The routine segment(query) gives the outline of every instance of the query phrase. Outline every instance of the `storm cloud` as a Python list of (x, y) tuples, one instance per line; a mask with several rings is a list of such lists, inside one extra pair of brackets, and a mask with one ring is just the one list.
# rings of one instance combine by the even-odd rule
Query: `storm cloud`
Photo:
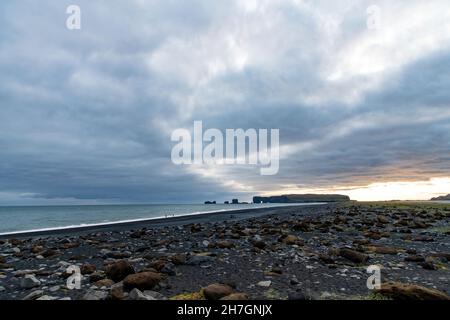
[[(221, 201), (236, 197), (247, 200), (254, 194), (296, 189), (337, 189), (391, 181), (419, 181), (450, 176), (450, 12), (447, 1), (309, 1), (305, 0), (185, 1), (49, 1), (20, 0), (0, 2), (0, 204), (116, 203), (133, 202), (197, 202), (211, 199)], [(171, 161), (171, 133), (178, 128), (192, 129), (194, 120), (201, 120), (206, 128), (280, 129), (281, 158), (279, 174), (272, 176), (261, 176), (256, 166), (176, 166)], [(82, 30), (68, 30), (66, 8), (74, 3), (81, 8)], [(379, 25), (375, 28), (368, 27), (368, 8), (374, 5), (379, 9)]]

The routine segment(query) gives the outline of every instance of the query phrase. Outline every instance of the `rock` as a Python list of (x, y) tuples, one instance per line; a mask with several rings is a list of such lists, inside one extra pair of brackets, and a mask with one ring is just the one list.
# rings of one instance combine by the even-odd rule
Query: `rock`
[(132, 274), (126, 277), (123, 282), (124, 288), (128, 289), (132, 289), (136, 288), (140, 290), (150, 290), (154, 288), (162, 279), (162, 275), (158, 273), (152, 272), (142, 272), (144, 273)]
[(206, 299), (211, 300), (218, 300), (229, 295), (233, 293), (233, 289), (229, 286), (225, 284), (223, 284), (216, 283), (208, 286), (203, 289), (203, 293)]
[(7, 261), (5, 257), (0, 255), (0, 264), (6, 264)]
[(113, 285), (110, 290), (110, 298), (113, 300), (122, 300), (126, 297), (125, 296), (123, 289), (123, 284), (119, 285)]
[(107, 298), (108, 294), (106, 291), (89, 289), (91, 290), (88, 290), (83, 297), (82, 300), (86, 300), (93, 301), (104, 300)]
[(142, 293), (146, 296), (152, 297), (155, 300), (169, 300), (165, 296), (158, 292), (147, 290)]
[(282, 244), (291, 245), (295, 245), (295, 244), (299, 245), (303, 245), (304, 243), (304, 241), (296, 236), (294, 235), (284, 235), (279, 238), (278, 241), (284, 243)]
[(260, 240), (254, 240), (256, 241), (252, 241), (252, 245), (257, 248), (262, 250), (266, 248), (266, 243), (264, 241)]
[(6, 288), (2, 286), (0, 286), (0, 292), (6, 291)]
[(23, 300), (35, 300), (39, 298), (44, 295), (44, 291), (42, 290), (35, 290), (23, 298)]
[(386, 224), (389, 223), (389, 219), (386, 216), (382, 215), (378, 215), (377, 217), (377, 221), (382, 224)]
[(426, 270), (436, 270), (438, 269), (434, 263), (434, 260), (428, 258), (423, 262), (419, 264)]
[(443, 262), (446, 263), (446, 262), (450, 262), (450, 253), (447, 253), (441, 252), (439, 253), (435, 253), (430, 255), (430, 257), (434, 258), (438, 258), (439, 259)]
[(171, 262), (169, 262), (164, 264), (163, 268), (161, 268), (160, 272), (166, 274), (170, 276), (172, 276), (176, 275), (175, 265)]
[(35, 300), (44, 301), (52, 301), (60, 299), (57, 297), (45, 295)]
[(14, 238), (10, 239), (8, 241), (11, 245), (16, 246), (20, 245), (24, 242), (22, 240)]
[(319, 260), (326, 264), (333, 264), (335, 263), (334, 259), (329, 256), (325, 254), (319, 254), (319, 257), (318, 255)]
[(343, 248), (339, 250), (339, 255), (342, 257), (355, 263), (365, 263), (368, 259), (369, 258), (368, 255), (346, 248)]
[(153, 261), (149, 264), (149, 267), (154, 269), (158, 271), (160, 271), (164, 266), (167, 262), (165, 259), (161, 259)]
[(120, 261), (114, 263), (106, 267), (106, 271), (105, 269), (106, 276), (116, 282), (118, 282), (122, 280), (127, 277), (127, 276), (135, 273), (135, 269), (134, 268), (129, 262), (124, 260), (120, 260)]
[(392, 247), (378, 246), (369, 246), (368, 249), (373, 252), (379, 254), (387, 254), (394, 255), (398, 253), (400, 251), (397, 249)]
[(89, 280), (90, 283), (94, 283), (98, 281), (102, 280), (106, 278), (106, 274), (102, 271), (97, 271), (90, 275)]
[(403, 259), (407, 262), (416, 262), (416, 263), (420, 262), (424, 262), (425, 260), (425, 258), (421, 256), (417, 255), (411, 255), (404, 258), (406, 259)]
[(176, 254), (172, 256), (171, 255), (170, 260), (176, 265), (184, 265), (186, 262), (186, 255), (184, 254)]
[(100, 280), (94, 283), (95, 286), (99, 288), (106, 287), (112, 287), (110, 286), (114, 285), (114, 281), (113, 281), (110, 279), (104, 279)]
[(436, 290), (417, 285), (394, 282), (387, 283), (383, 283), (380, 289), (376, 290), (375, 292), (395, 300), (450, 300), (450, 296), (443, 292)]
[(79, 247), (81, 245), (77, 242), (73, 242), (73, 243), (70, 242), (68, 243), (63, 244), (63, 248), (67, 250), (67, 249), (71, 249)]
[(308, 223), (304, 222), (300, 222), (295, 224), (294, 223), (293, 230), (298, 231), (306, 232), (310, 231), (310, 225)]
[(231, 294), (226, 296), (220, 299), (221, 300), (241, 301), (245, 300), (249, 300), (249, 298), (247, 294), (243, 293), (233, 293)]
[(221, 249), (230, 249), (235, 247), (235, 245), (230, 241), (225, 240), (221, 240), (216, 243), (216, 246)]
[(20, 287), (24, 289), (31, 289), (37, 287), (41, 285), (41, 282), (33, 275), (27, 275), (21, 279), (20, 283)]
[(414, 241), (425, 242), (432, 242), (434, 241), (433, 237), (427, 236), (415, 236), (417, 237), (413, 238)]
[(92, 274), (96, 271), (96, 267), (95, 265), (87, 264), (83, 264), (80, 269), (82, 274), (85, 275)]
[(310, 294), (302, 291), (303, 290), (299, 290), (294, 293), (290, 294), (289, 293), (288, 300), (295, 301), (301, 301), (312, 300), (313, 300), (317, 299)]
[(196, 266), (208, 263), (212, 263), (210, 262), (214, 261), (214, 257), (203, 255), (190, 255), (187, 259), (186, 263), (187, 265)]
[(57, 251), (50, 249), (49, 249), (45, 251), (40, 254), (45, 258), (50, 258), (55, 257), (58, 253)]
[(269, 280), (267, 281), (261, 281), (257, 283), (258, 286), (268, 288), (266, 287), (270, 287), (271, 283), (271, 281)]
[(157, 300), (152, 297), (148, 296), (143, 293), (138, 289), (134, 288), (129, 294), (129, 299), (132, 300), (148, 301), (153, 300)]
[(53, 293), (54, 292), (58, 291), (62, 288), (58, 285), (54, 286), (53, 286), (48, 289), (49, 291)]

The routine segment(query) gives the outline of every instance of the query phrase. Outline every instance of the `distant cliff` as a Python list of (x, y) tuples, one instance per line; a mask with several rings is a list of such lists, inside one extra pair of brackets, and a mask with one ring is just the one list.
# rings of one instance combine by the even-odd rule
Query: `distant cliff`
[(278, 196), (262, 197), (256, 196), (252, 199), (254, 203), (297, 203), (320, 202), (337, 202), (350, 201), (349, 197), (345, 195), (333, 194), (295, 194), (291, 195), (284, 195)]
[(436, 197), (431, 199), (431, 201), (450, 201), (450, 194), (449, 194), (445, 196)]

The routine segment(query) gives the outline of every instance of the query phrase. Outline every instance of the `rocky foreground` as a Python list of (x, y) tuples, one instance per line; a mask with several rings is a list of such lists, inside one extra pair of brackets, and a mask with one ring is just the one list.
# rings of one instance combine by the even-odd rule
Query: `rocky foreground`
[[(450, 205), (381, 204), (339, 204), (317, 207), (300, 207), (285, 209), (274, 209), (272, 214), (242, 220), (232, 215), (225, 221), (206, 222), (156, 227), (151, 225), (133, 230), (111, 230), (63, 236), (51, 235), (38, 238), (0, 240), (0, 299), (57, 300), (79, 299), (102, 300), (226, 299), (231, 300), (262, 299), (449, 299), (450, 287)], [(369, 276), (365, 269), (370, 265), (381, 265), (382, 288), (378, 290), (368, 290), (366, 283)], [(68, 267), (76, 265), (82, 273), (80, 289), (69, 290), (66, 283), (69, 278)]]

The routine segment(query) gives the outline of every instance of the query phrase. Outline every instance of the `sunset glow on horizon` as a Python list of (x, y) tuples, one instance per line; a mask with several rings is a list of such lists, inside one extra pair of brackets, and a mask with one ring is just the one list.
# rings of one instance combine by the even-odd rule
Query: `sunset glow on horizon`
[(449, 194), (450, 192), (450, 177), (445, 177), (441, 178), (432, 178), (428, 180), (420, 181), (396, 181), (377, 183), (372, 183), (365, 186), (336, 187), (332, 188), (316, 189), (289, 188), (276, 192), (267, 192), (263, 195), (277, 195), (286, 194), (305, 193), (328, 194), (339, 194), (348, 195), (352, 200), (363, 201), (378, 201), (401, 200), (430, 200), (431, 198)]

